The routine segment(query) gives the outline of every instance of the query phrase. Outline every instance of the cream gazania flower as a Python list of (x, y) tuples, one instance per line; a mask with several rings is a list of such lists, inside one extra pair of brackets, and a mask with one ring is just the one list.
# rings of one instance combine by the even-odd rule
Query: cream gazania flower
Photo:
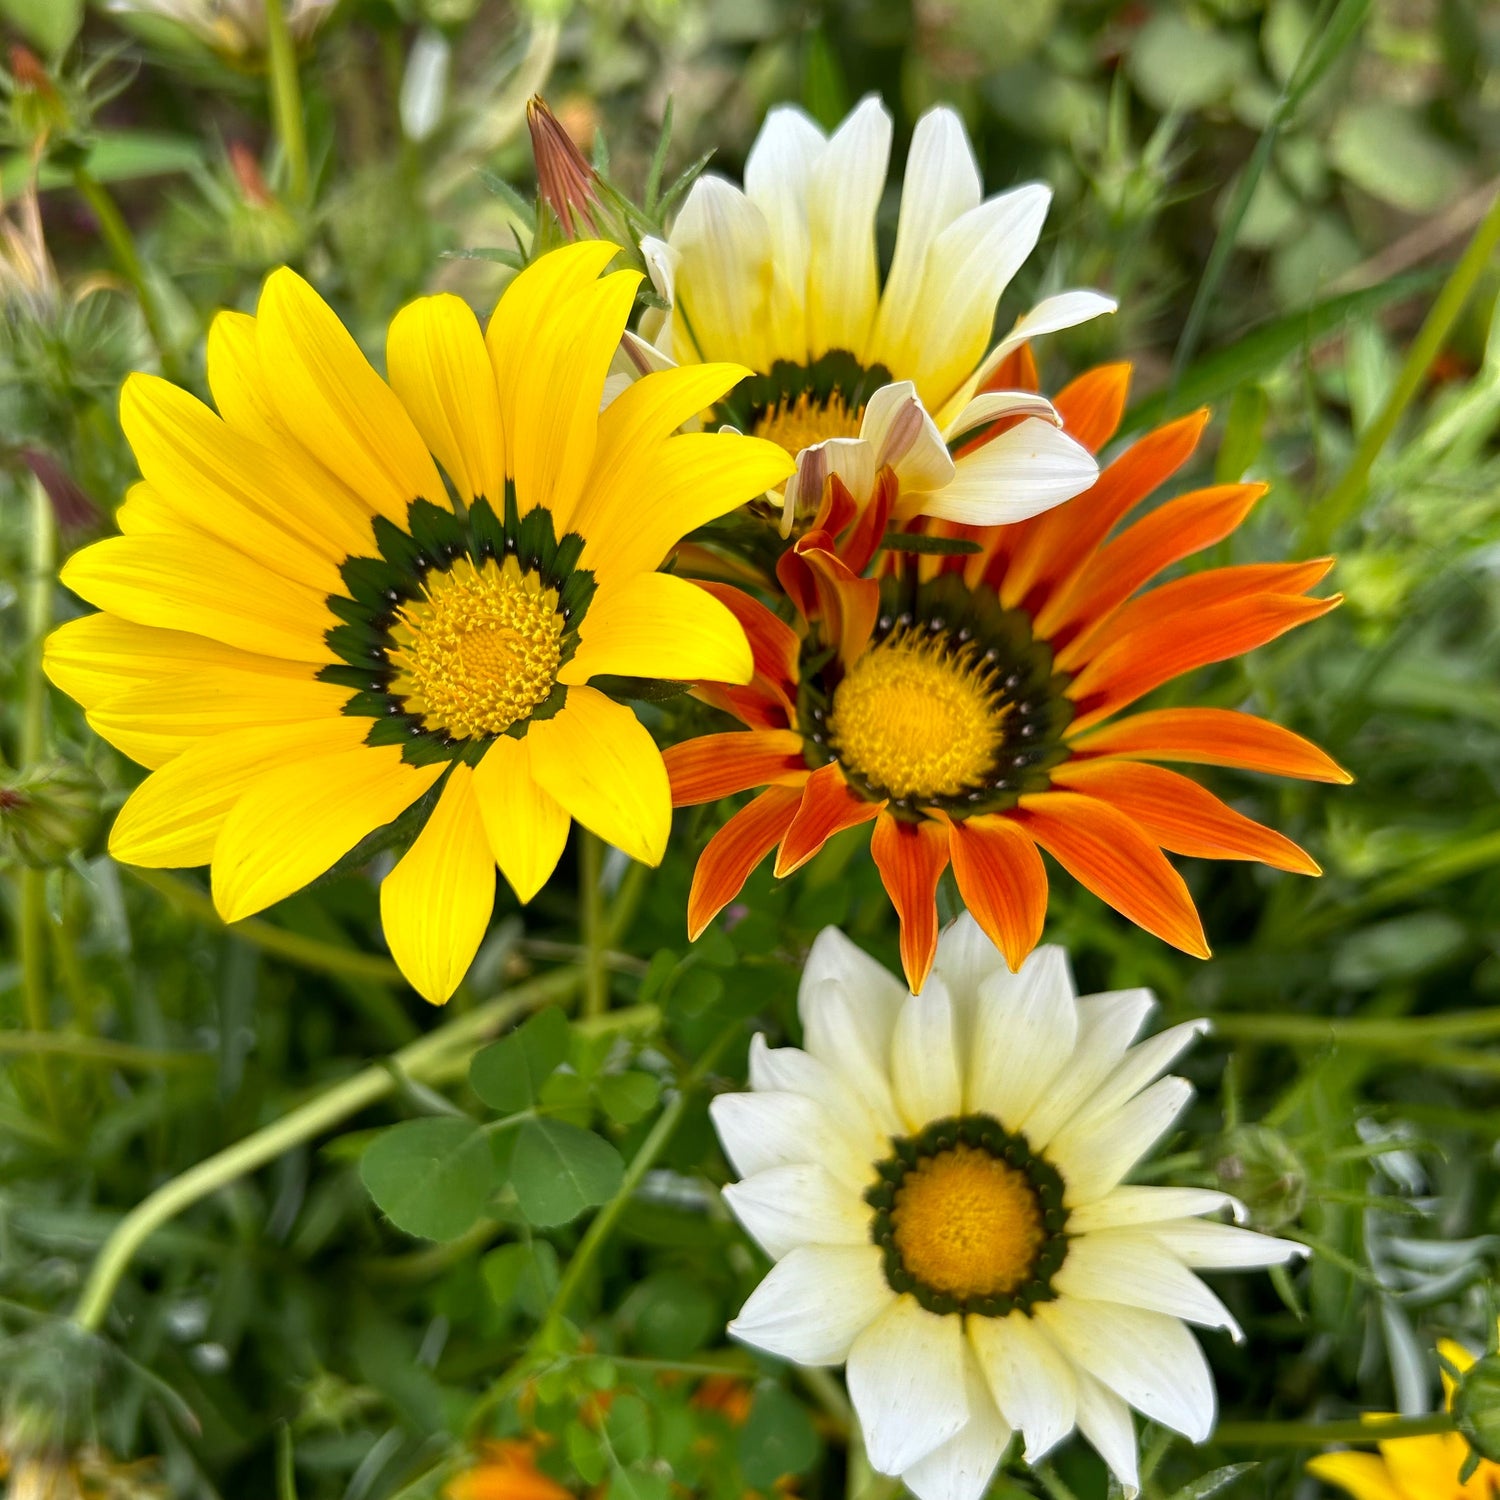
[(121, 534), (70, 557), (61, 580), (102, 612), (67, 623), (47, 640), (45, 668), (102, 737), (153, 771), (124, 804), (109, 839), (115, 858), (145, 867), (211, 864), (214, 904), (231, 923), (289, 896), (399, 818), (412, 840), (381, 886), (382, 922), (394, 959), (428, 1000), (446, 1001), (468, 968), (491, 919), (498, 867), (524, 902), (551, 876), (574, 818), (639, 861), (660, 863), (671, 827), (670, 789), (659, 749), (626, 702), (624, 678), (748, 680), (754, 664), (742, 629), (725, 606), (688, 581), (656, 570), (683, 535), (787, 476), (791, 461), (772, 443), (724, 434), (677, 434), (682, 422), (746, 373), (726, 364), (652, 375), (600, 412), (601, 390), (640, 279), (633, 271), (601, 276), (617, 247), (594, 240), (543, 255), (511, 282), (484, 331), (468, 306), (449, 294), (420, 299), (399, 313), (389, 329), (386, 383), (313, 288), (287, 268), (268, 277), (255, 314), (221, 313), (208, 336), (208, 379), (218, 412), (157, 377), (133, 376), (122, 394), (121, 421), (144, 475), (119, 511)]
[(1262, 1267), (1282, 1262), (1302, 1247), (1197, 1217), (1232, 1204), (1226, 1194), (1198, 1189), (1122, 1185), (1122, 1179), (1171, 1124), (1192, 1092), (1184, 1079), (1158, 1076), (1207, 1023), (1190, 1022), (1129, 1046), (1153, 1002), (1145, 989), (1076, 997), (1063, 949), (1040, 947), (1015, 975), (967, 913), (942, 936), (933, 975), (917, 997), (832, 927), (816, 940), (798, 993), (806, 1050), (752, 1044), (749, 1093), (719, 1096), (711, 1111), (726, 1153), (744, 1180), (723, 1190), (739, 1220), (776, 1263), (729, 1329), (741, 1341), (805, 1365), (847, 1364), (847, 1384), (873, 1467), (900, 1478), (922, 1500), (979, 1500), (1015, 1430), (1023, 1435), (1026, 1460), (1035, 1462), (1077, 1426), (1134, 1495), (1138, 1453), (1129, 1408), (1195, 1440), (1207, 1438), (1216, 1417), (1213, 1378), (1185, 1321), (1239, 1332), (1227, 1309), (1190, 1268)]
[[(641, 246), (657, 290), (671, 305), (670, 313), (649, 312), (627, 350), (641, 367), (730, 359), (758, 372), (718, 410), (734, 426), (778, 442), (794, 455), (829, 442), (826, 459), (860, 501), (881, 467), (893, 467), (902, 488), (893, 519), (923, 514), (973, 524), (1001, 524), (1034, 515), (1083, 491), (1098, 474), (1092, 455), (1064, 433), (1048, 402), (1032, 393), (987, 390), (1026, 340), (1111, 312), (1116, 304), (1094, 291), (1069, 291), (1043, 300), (988, 349), (998, 299), (1037, 243), (1051, 194), (1033, 183), (981, 201), (981, 176), (960, 119), (951, 108), (934, 108), (918, 121), (909, 151), (893, 260), (881, 286), (874, 226), (890, 160), (891, 118), (878, 98), (870, 95), (828, 137), (794, 106), (771, 110), (746, 162), (744, 191), (712, 174), (697, 180), (665, 242), (647, 237)], [(794, 479), (785, 490), (784, 523), (819, 504), (822, 471)], [(950, 444), (1005, 417), (1016, 420), (1000, 437), (955, 459)]]

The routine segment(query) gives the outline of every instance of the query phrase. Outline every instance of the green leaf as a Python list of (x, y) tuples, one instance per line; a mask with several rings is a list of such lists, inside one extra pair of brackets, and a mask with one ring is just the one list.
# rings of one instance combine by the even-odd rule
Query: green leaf
[(470, 1085), (481, 1100), (502, 1115), (516, 1114), (535, 1107), (540, 1098), (543, 1083), (567, 1058), (571, 1032), (564, 1012), (550, 1006), (507, 1035), (475, 1054), (470, 1067)]
[(1335, 122), (1329, 140), (1329, 160), (1349, 181), (1381, 201), (1411, 215), (1429, 214), (1445, 205), (1465, 186), (1466, 173), (1454, 151), (1428, 127), (1421, 112), (1397, 104), (1374, 101), (1352, 105)]
[(52, 57), (60, 57), (71, 44), (80, 29), (83, 18), (83, 0), (0, 0), (0, 18), (12, 25), (34, 45)]
[(630, 1291), (620, 1309), (621, 1320), (641, 1355), (663, 1359), (685, 1359), (704, 1347), (722, 1324), (721, 1309), (712, 1294), (697, 1282), (680, 1272), (661, 1271), (649, 1276)]
[[(106, 184), (192, 170), (203, 164), (203, 149), (191, 138), (144, 131), (117, 130), (99, 138), (89, 150), (84, 162), (92, 176)], [(8, 197), (20, 190), (31, 178), (33, 168), (29, 153), (7, 154), (0, 169), (0, 190)], [(68, 186), (73, 180), (72, 172), (64, 166), (44, 161), (36, 173), (38, 187), (46, 189)]]
[(618, 1188), (623, 1176), (623, 1162), (613, 1147), (593, 1133), (561, 1121), (542, 1119), (526, 1121), (517, 1140), (511, 1166), (512, 1182), (522, 1212), (530, 1222), (543, 1228), (567, 1223), (584, 1210), (607, 1201)]
[(818, 1455), (818, 1438), (805, 1408), (780, 1386), (766, 1385), (758, 1390), (750, 1413), (738, 1437), (738, 1448), (745, 1481), (750, 1488), (769, 1491), (780, 1477), (802, 1473), (812, 1466)]
[(627, 1392), (617, 1396), (611, 1405), (606, 1420), (606, 1432), (618, 1461), (627, 1464), (646, 1458), (652, 1450), (650, 1412), (644, 1400), (634, 1393)]
[(642, 1118), (654, 1108), (660, 1096), (660, 1081), (652, 1075), (637, 1071), (608, 1075), (598, 1079), (596, 1091), (600, 1105), (614, 1122), (629, 1125)]
[(1202, 1475), (1174, 1493), (1169, 1500), (1205, 1500), (1232, 1485), (1235, 1481), (1259, 1467), (1258, 1462), (1244, 1462), (1221, 1467)]
[(468, 1119), (444, 1118), (409, 1121), (390, 1128), (375, 1139), (360, 1161), (361, 1178), (375, 1203), (396, 1226), (412, 1236), (448, 1241), (464, 1233), (478, 1220), (495, 1185), (495, 1171), (488, 1135)]
[(481, 1274), (496, 1305), (504, 1309), (514, 1306), (532, 1319), (541, 1319), (555, 1294), (559, 1278), (559, 1265), (556, 1250), (547, 1240), (538, 1239), (528, 1243), (514, 1243), (501, 1246), (487, 1254), (481, 1262)]
[(981, 549), (980, 544), (971, 540), (914, 533), (889, 532), (882, 539), (878, 547), (883, 550), (944, 555), (965, 555), (978, 553)]
[(667, 1500), (671, 1493), (671, 1480), (667, 1474), (637, 1465), (627, 1468), (617, 1469), (606, 1493), (606, 1500)]
[(601, 1482), (608, 1468), (608, 1456), (597, 1433), (577, 1418), (568, 1423), (565, 1434), (565, 1443), (570, 1464), (586, 1485), (594, 1486)]

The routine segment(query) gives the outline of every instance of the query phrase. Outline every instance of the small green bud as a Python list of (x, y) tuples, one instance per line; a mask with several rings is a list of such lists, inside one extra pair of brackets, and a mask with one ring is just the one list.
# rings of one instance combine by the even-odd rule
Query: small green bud
[(102, 825), (102, 786), (94, 773), (81, 765), (59, 760), (0, 775), (0, 854), (37, 869), (65, 863), (74, 853), (88, 852), (97, 839)]
[(1491, 1353), (1482, 1357), (1460, 1376), (1452, 1400), (1452, 1411), (1458, 1430), (1481, 1460), (1500, 1462), (1500, 1354)]
[(1214, 1166), (1220, 1187), (1238, 1198), (1247, 1206), (1251, 1227), (1264, 1232), (1273, 1232), (1298, 1219), (1306, 1202), (1308, 1174), (1304, 1164), (1283, 1137), (1263, 1125), (1245, 1125), (1229, 1132), (1220, 1142)]

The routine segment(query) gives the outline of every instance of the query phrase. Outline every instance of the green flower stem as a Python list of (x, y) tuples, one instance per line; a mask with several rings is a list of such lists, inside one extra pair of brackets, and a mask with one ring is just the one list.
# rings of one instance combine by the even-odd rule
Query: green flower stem
[[(350, 1078), (320, 1092), (304, 1104), (164, 1184), (134, 1208), (118, 1224), (96, 1258), (73, 1315), (75, 1323), (95, 1333), (102, 1327), (118, 1284), (136, 1253), (156, 1230), (201, 1199), (367, 1108), (396, 1090), (395, 1074), (382, 1063), (373, 1063)], [(478, 1006), (400, 1050), (392, 1059), (399, 1073), (423, 1082), (524, 1013), (568, 994), (580, 980), (576, 970), (564, 969), (533, 978)]]
[(1311, 519), (1314, 550), (1325, 549), (1340, 526), (1351, 518), (1363, 499), (1368, 474), (1426, 378), (1458, 318), (1500, 248), (1500, 193), (1495, 199), (1448, 278), (1408, 350), (1396, 380), (1379, 412), (1361, 435), (1354, 454), (1339, 481), (1314, 509)]
[(1391, 1018), (1335, 1018), (1257, 1013), (1220, 1015), (1213, 1019), (1213, 1035), (1231, 1040), (1344, 1045), (1375, 1050), (1403, 1050), (1424, 1042), (1500, 1035), (1500, 1007), (1482, 1011), (1457, 1011), (1440, 1015)]
[(123, 215), (107, 188), (81, 163), (73, 172), (74, 185), (95, 216), (118, 269), (134, 292), (165, 376), (180, 381), (182, 374), (179, 360), (168, 338), (157, 299), (149, 284), (133, 235)]
[(1272, 1421), (1223, 1422), (1219, 1424), (1208, 1441), (1230, 1446), (1320, 1446), (1332, 1443), (1371, 1442), (1451, 1433), (1456, 1430), (1451, 1414), (1439, 1413), (1429, 1415), (1372, 1420), (1356, 1419), (1320, 1422)]
[(110, 1039), (41, 1030), (19, 1031), (0, 1030), (0, 1055), (57, 1055), (81, 1062), (93, 1062), (130, 1071), (171, 1071), (197, 1068), (212, 1065), (216, 1059), (209, 1054), (148, 1049)]
[(299, 206), (308, 203), (310, 182), (309, 161), (296, 50), (286, 19), (283, 0), (264, 0), (269, 50), (269, 75), (272, 111), (276, 129), (286, 161), (290, 198)]
[(584, 829), (581, 833), (579, 873), (580, 903), (585, 951), (585, 978), (582, 1013), (587, 1018), (601, 1015), (608, 1009), (610, 978), (607, 952), (609, 939), (602, 887), (603, 843), (596, 835)]

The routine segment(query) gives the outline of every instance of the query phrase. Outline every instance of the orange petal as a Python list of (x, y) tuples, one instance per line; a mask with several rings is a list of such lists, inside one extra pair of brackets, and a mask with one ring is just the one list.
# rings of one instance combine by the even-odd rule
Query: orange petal
[(1207, 958), (1210, 952), (1195, 908), (1185, 884), (1157, 847), (1134, 821), (1105, 802), (1076, 792), (1056, 791), (1023, 798), (1013, 816), (1076, 880), (1127, 918), (1172, 945), (1196, 957)]
[(1293, 628), (1325, 614), (1340, 602), (1340, 595), (1325, 599), (1263, 595), (1246, 599), (1237, 598), (1193, 613), (1186, 619), (1175, 615), (1135, 631), (1105, 648), (1069, 686), (1068, 694), (1076, 703), (1075, 732), (1079, 732), (1133, 702), (1160, 685), (1196, 667), (1233, 658), (1258, 647)]
[(1070, 748), (1089, 753), (1225, 766), (1321, 782), (1349, 784), (1354, 778), (1312, 742), (1268, 720), (1236, 710), (1217, 708), (1177, 708), (1146, 711), (1092, 730), (1071, 743)]
[(1161, 505), (1095, 553), (1067, 589), (1054, 594), (1037, 618), (1036, 631), (1058, 645), (1061, 636), (1081, 633), (1172, 564), (1229, 536), (1243, 521), (1268, 487), (1262, 484), (1218, 486), (1184, 495)]
[(880, 587), (876, 580), (859, 577), (834, 553), (819, 546), (808, 546), (809, 536), (796, 543), (795, 552), (809, 568), (814, 582), (826, 637), (838, 645), (840, 659), (847, 668), (864, 651), (879, 615)]
[(731, 611), (744, 629), (752, 650), (757, 676), (764, 676), (795, 695), (797, 681), (798, 637), (789, 626), (758, 601), (738, 588), (728, 584), (699, 580), (698, 585), (714, 596)]
[(695, 940), (724, 906), (735, 898), (749, 875), (786, 831), (802, 801), (802, 788), (777, 786), (763, 792), (732, 817), (709, 842), (696, 866), (688, 902), (687, 915), (689, 939)]
[(838, 763), (830, 762), (809, 775), (802, 794), (801, 803), (781, 843), (775, 867), (775, 875), (784, 877), (802, 866), (820, 850), (825, 841), (833, 835), (877, 816), (885, 805), (884, 801), (875, 802), (863, 800), (850, 788)]
[(1069, 763), (1052, 772), (1053, 784), (1076, 790), (1111, 804), (1139, 824), (1161, 847), (1174, 853), (1205, 858), (1254, 860), (1285, 871), (1309, 875), (1322, 873), (1314, 860), (1289, 839), (1235, 811), (1198, 783), (1166, 768), (1129, 761), (1096, 760)]
[(1086, 372), (1063, 388), (1053, 402), (1064, 421), (1064, 430), (1091, 452), (1097, 453), (1115, 434), (1123, 414), (1132, 376), (1132, 366), (1127, 362), (1100, 366)]
[(879, 548), (900, 492), (900, 483), (893, 469), (887, 466), (880, 469), (870, 500), (860, 511), (848, 537), (840, 548), (840, 555), (853, 573), (862, 575)]
[(1036, 392), (1040, 390), (1040, 375), (1029, 343), (1022, 343), (1006, 355), (984, 383), (982, 389), (987, 392), (1017, 390)]
[(923, 989), (935, 956), (938, 933), (936, 887), (949, 862), (948, 826), (938, 821), (906, 822), (885, 813), (877, 819), (871, 842), (872, 855), (900, 923), (900, 954), (909, 989), (914, 995)]
[(798, 784), (808, 775), (801, 734), (791, 730), (729, 732), (698, 737), (669, 747), (663, 754), (676, 807), (700, 804), (755, 787)]
[(952, 821), (950, 849), (955, 878), (964, 903), (984, 931), (1000, 949), (1013, 973), (1017, 971), (1041, 937), (1046, 910), (1048, 885), (1045, 867), (1033, 840), (1014, 820), (1001, 813)]
[(824, 531), (835, 538), (855, 519), (858, 509), (857, 503), (840, 476), (835, 474), (828, 476), (811, 529)]
[(1025, 601), (1035, 614), (1047, 597), (1069, 580), (1127, 513), (1190, 459), (1210, 415), (1205, 409), (1158, 428), (1137, 441), (1104, 470), (1092, 488), (1072, 500), (1025, 523), (1001, 586), (1002, 601), (1008, 608)]

